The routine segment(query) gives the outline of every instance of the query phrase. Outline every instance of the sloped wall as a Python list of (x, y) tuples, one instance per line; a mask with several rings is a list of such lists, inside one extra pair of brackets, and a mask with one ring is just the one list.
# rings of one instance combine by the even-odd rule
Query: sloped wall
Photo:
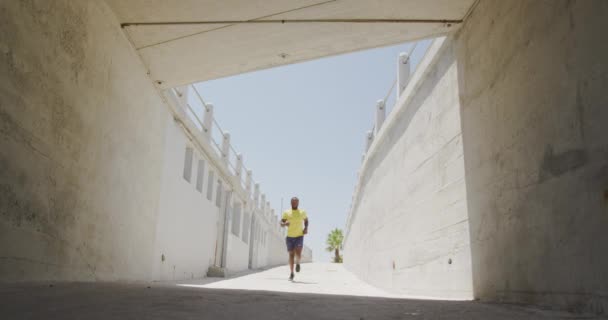
[(390, 291), (417, 297), (435, 297), (459, 299), (472, 298), (472, 288), (465, 178), (461, 128), (457, 62), (455, 58), (454, 44), (451, 40), (442, 38), (433, 43), (408, 86), (371, 146), (362, 168), (358, 197), (355, 202), (344, 250), (344, 265), (364, 280)]

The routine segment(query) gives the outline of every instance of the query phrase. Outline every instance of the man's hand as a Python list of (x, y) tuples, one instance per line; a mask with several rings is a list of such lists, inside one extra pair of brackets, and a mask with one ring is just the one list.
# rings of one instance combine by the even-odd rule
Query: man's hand
[(306, 235), (308, 232), (306, 227), (303, 231), (303, 235), (304, 233)]
[(289, 226), (291, 224), (287, 221), (281, 221), (281, 227)]

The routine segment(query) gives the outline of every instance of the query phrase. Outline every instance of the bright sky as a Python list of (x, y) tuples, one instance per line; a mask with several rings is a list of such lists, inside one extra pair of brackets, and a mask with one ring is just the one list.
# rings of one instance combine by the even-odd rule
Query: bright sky
[[(305, 244), (313, 250), (313, 260), (318, 261), (330, 261), (330, 253), (325, 251), (325, 240), (329, 231), (337, 227), (344, 229), (364, 145), (366, 131), (372, 128), (376, 101), (384, 98), (396, 77), (399, 52), (408, 52), (412, 44), (398, 45), (337, 56), (200, 83), (195, 85), (206, 102), (214, 104), (215, 117), (222, 128), (231, 133), (231, 141), (236, 150), (243, 154), (245, 166), (253, 171), (253, 179), (261, 184), (261, 192), (265, 194), (279, 216), (283, 198), (283, 210), (288, 209), (290, 197), (297, 195), (300, 199), (300, 208), (306, 209), (310, 221), (309, 234), (305, 239)], [(428, 47), (430, 39), (419, 43), (412, 57), (413, 68), (417, 65)], [(387, 103), (387, 110), (393, 109), (394, 91)]]

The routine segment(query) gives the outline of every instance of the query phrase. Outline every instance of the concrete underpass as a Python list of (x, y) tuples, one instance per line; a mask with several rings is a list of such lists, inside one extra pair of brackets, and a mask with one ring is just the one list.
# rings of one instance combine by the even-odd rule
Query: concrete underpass
[[(608, 311), (608, 43), (608, 0), (286, 0), (176, 1), (154, 0), (1, 0), (0, 5), (0, 319), (603, 319)], [(192, 83), (314, 59), (423, 39), (433, 39), (421, 62), (402, 84), (390, 115), (380, 103), (374, 127), (368, 134), (345, 228), (344, 264), (313, 263), (311, 248), (303, 248), (303, 271), (290, 283), (286, 278), (285, 230), (279, 226), (280, 214), (244, 155), (235, 149), (232, 135), (214, 117), (214, 105), (205, 102)]]

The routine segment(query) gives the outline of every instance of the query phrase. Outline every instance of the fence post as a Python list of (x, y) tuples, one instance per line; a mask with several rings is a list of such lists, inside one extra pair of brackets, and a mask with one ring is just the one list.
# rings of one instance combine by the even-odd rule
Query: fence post
[(398, 81), (397, 99), (398, 101), (402, 93), (406, 87), (409, 81), (410, 75), (410, 58), (408, 53), (403, 52), (399, 55), (398, 64)]
[(212, 130), (214, 114), (214, 107), (212, 103), (209, 103), (205, 105), (205, 112), (203, 120), (203, 127), (204, 135), (209, 143), (212, 137)]
[(270, 212), (271, 209), (269, 208), (271, 208), (270, 203), (269, 201), (266, 202), (265, 213), (267, 218), (269, 218)]
[(222, 147), (222, 160), (225, 165), (227, 165), (228, 164), (230, 148), (230, 133), (226, 132), (225, 132), (223, 136)]
[(373, 131), (369, 130), (366, 135), (366, 152), (368, 151), (373, 141), (374, 135), (373, 136)]
[(237, 161), (235, 171), (236, 171), (235, 174), (239, 179), (239, 181), (241, 176), (243, 164), (243, 157), (241, 153), (240, 153), (236, 155), (236, 157)]
[(181, 86), (176, 88), (176, 92), (178, 97), (178, 100), (182, 107), (186, 108), (186, 104), (188, 103), (188, 96), (189, 86)]
[(255, 183), (254, 190), (254, 205), (255, 209), (257, 209), (259, 204), (260, 186), (260, 184), (259, 183)]
[(252, 174), (252, 170), (247, 170), (246, 173), (246, 179), (245, 183), (246, 187), (246, 191), (249, 198), (251, 195)]
[(377, 136), (377, 135), (380, 130), (383, 123), (385, 119), (386, 114), (385, 109), (385, 104), (384, 100), (378, 100), (376, 104), (376, 109), (375, 126), (375, 130), (374, 135)]

